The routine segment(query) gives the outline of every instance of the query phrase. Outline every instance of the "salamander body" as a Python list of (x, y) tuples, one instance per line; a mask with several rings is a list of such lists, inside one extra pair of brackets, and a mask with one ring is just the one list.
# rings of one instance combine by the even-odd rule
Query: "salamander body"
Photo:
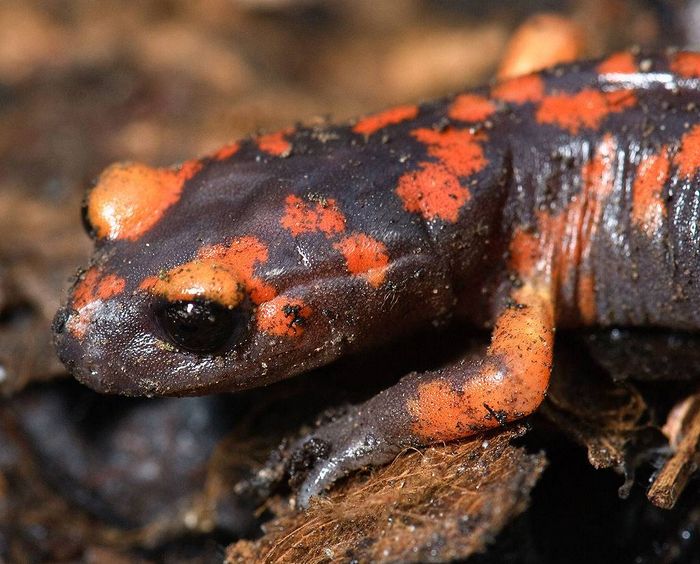
[(527, 415), (538, 407), (548, 387), (555, 327), (650, 326), (693, 331), (700, 329), (700, 118), (700, 55), (684, 51), (648, 56), (623, 52), (599, 61), (565, 65), (418, 106), (400, 106), (347, 125), (290, 129), (233, 143), (210, 156), (168, 170), (136, 164), (116, 164), (106, 170), (86, 197), (85, 219), (96, 246), (90, 265), (78, 278), (55, 322), (56, 345), (61, 358), (78, 379), (99, 391), (135, 395), (182, 395), (241, 390), (286, 378), (429, 325), (460, 317), (493, 331), (491, 344), (476, 361), (462, 362), (435, 372), (414, 373), (299, 443), (324, 445), (299, 494), (302, 504), (350, 469), (386, 462), (402, 447), (464, 437)]

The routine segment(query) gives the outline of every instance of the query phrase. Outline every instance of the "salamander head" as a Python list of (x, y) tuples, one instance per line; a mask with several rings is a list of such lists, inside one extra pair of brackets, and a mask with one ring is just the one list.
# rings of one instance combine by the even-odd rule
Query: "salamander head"
[[(76, 279), (66, 304), (54, 320), (55, 343), (60, 357), (78, 379), (99, 391), (135, 395), (185, 395), (246, 388), (278, 380), (330, 362), (348, 350), (379, 341), (391, 333), (386, 327), (409, 328), (436, 309), (428, 307), (418, 312), (411, 300), (398, 300), (402, 296), (421, 295), (413, 283), (397, 285), (399, 267), (392, 263), (392, 254), (403, 251), (367, 232), (365, 224), (352, 216), (353, 197), (341, 202), (313, 187), (330, 185), (326, 174), (314, 170), (315, 159), (268, 159), (236, 157), (188, 163), (178, 169), (154, 169), (138, 164), (114, 165), (105, 171), (86, 199), (85, 220), (97, 247), (89, 267)], [(327, 174), (337, 182), (339, 168), (330, 164)], [(428, 304), (443, 299), (430, 293)], [(396, 215), (406, 216), (397, 202)], [(394, 304), (384, 311), (376, 304)]]

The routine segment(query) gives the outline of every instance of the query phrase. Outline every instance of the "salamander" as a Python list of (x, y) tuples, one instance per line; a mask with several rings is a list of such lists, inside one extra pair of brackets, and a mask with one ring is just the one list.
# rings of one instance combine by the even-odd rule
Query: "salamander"
[(385, 463), (403, 448), (463, 438), (519, 419), (537, 410), (548, 389), (556, 328), (624, 326), (700, 330), (700, 54), (671, 51), (659, 54), (618, 53), (601, 60), (567, 64), (419, 105), (406, 104), (342, 125), (292, 128), (231, 143), (210, 156), (165, 169), (132, 163), (109, 166), (86, 196), (83, 218), (96, 246), (90, 265), (77, 278), (53, 325), (58, 355), (77, 379), (100, 392), (133, 395), (190, 395), (237, 391), (287, 378), (429, 326), (456, 318), (491, 331), (491, 342), (478, 356), (433, 371), (414, 373), (303, 438), (295, 448), (314, 457), (297, 497), (302, 506), (341, 476), (357, 468)]

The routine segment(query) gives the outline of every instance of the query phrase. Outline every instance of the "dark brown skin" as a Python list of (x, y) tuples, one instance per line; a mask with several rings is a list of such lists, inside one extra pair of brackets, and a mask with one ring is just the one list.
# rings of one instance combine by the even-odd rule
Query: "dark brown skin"
[(462, 362), (438, 371), (408, 374), (400, 382), (300, 441), (291, 459), (311, 458), (311, 469), (297, 496), (302, 506), (339, 477), (358, 467), (386, 462), (405, 446), (462, 438), (533, 413), (545, 396), (551, 368), (555, 327), (647, 326), (694, 331), (700, 330), (700, 260), (700, 119), (700, 55), (682, 52), (648, 56), (621, 53), (598, 62), (567, 65), (421, 106), (404, 106), (340, 127), (288, 130), (227, 146), (211, 157), (186, 163), (178, 169), (156, 170), (140, 165), (116, 165), (107, 170), (87, 197), (86, 220), (97, 244), (90, 268), (80, 276), (55, 323), (57, 352), (79, 380), (100, 391), (136, 395), (185, 395), (238, 390), (286, 378), (456, 315), (493, 328), (492, 343), (476, 361)]

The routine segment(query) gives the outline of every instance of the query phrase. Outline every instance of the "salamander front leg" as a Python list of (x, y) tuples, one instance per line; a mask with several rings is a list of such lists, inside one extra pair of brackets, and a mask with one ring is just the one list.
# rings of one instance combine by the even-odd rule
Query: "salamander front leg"
[(526, 416), (536, 410), (544, 398), (549, 380), (552, 360), (554, 329), (553, 303), (550, 293), (534, 285), (526, 284), (512, 292), (510, 303), (500, 314), (494, 327), (491, 344), (477, 360), (461, 362), (441, 370), (409, 374), (395, 385), (337, 419), (320, 427), (295, 445), (287, 461), (287, 467), (292, 477), (307, 474), (298, 492), (297, 502), (300, 507), (306, 507), (311, 497), (317, 495), (339, 478), (356, 469), (388, 462), (405, 447), (424, 445), (437, 441), (463, 438)]

